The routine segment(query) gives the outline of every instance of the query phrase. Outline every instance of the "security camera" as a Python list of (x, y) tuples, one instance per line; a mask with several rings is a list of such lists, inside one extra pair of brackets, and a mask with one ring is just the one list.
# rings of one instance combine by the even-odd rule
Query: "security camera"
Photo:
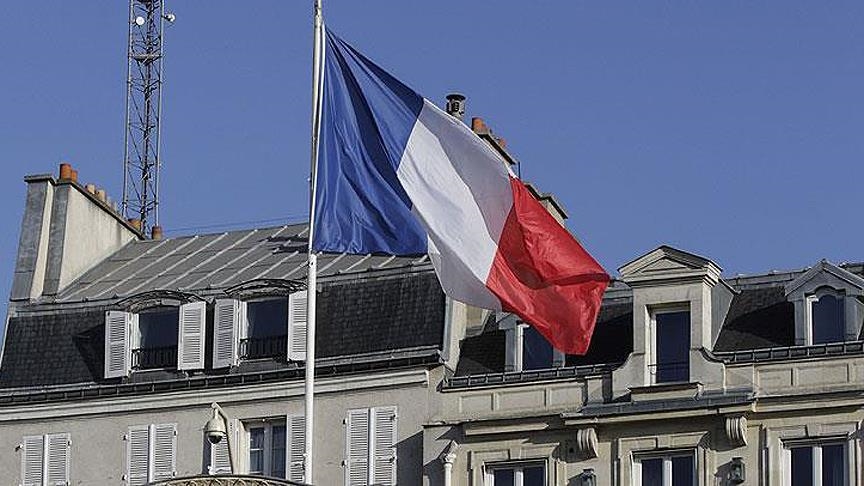
[(227, 432), (225, 422), (223, 418), (218, 413), (214, 408), (214, 416), (205, 424), (204, 431), (205, 435), (211, 444), (216, 444), (220, 442), (222, 438), (227, 436)]

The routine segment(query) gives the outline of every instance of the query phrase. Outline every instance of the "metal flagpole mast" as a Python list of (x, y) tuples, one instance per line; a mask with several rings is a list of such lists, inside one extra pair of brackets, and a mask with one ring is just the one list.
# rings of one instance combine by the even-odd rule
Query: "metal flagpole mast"
[(304, 407), (305, 426), (304, 463), (304, 482), (311, 485), (313, 481), (314, 394), (315, 354), (316, 302), (317, 268), (317, 256), (313, 250), (313, 245), (317, 183), (317, 169), (322, 102), (323, 64), (323, 24), (321, 0), (314, 0), (313, 76), (312, 91), (312, 120), (310, 186), (310, 211), (308, 233), (307, 304), (307, 320)]

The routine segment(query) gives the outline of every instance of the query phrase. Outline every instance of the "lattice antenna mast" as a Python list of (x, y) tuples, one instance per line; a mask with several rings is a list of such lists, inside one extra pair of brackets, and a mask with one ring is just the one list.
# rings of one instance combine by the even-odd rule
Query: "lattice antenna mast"
[(128, 39), (127, 72), (126, 126), (124, 156), (124, 175), (122, 209), (127, 218), (140, 220), (141, 229), (146, 235), (153, 226), (158, 224), (160, 152), (160, 132), (163, 59), (163, 33), (165, 22), (174, 23), (175, 15), (164, 12), (164, 0), (130, 0), (130, 9)]

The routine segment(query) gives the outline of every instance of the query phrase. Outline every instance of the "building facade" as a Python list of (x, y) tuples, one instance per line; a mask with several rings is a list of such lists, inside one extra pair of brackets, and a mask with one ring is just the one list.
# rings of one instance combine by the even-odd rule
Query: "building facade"
[[(554, 350), (527, 324), (510, 315), (471, 308), (445, 298), (427, 259), (364, 255), (319, 256), (315, 482), (322, 485), (413, 484), (460, 486), (669, 485), (861, 486), (864, 389), (864, 265), (820, 262), (804, 270), (724, 279), (716, 262), (664, 245), (624, 265), (606, 295), (588, 355), (568, 357)], [(298, 225), (149, 240), (94, 192), (69, 177), (27, 177), (28, 191), (0, 365), (0, 484), (9, 485), (278, 484), (302, 480), (306, 226)], [(533, 191), (557, 217), (565, 217), (554, 198)], [(209, 438), (212, 431), (224, 431), (215, 445)]]

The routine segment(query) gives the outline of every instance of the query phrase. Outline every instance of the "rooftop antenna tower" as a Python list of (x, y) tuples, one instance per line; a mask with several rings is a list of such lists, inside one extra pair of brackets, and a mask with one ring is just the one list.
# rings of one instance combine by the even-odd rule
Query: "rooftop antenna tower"
[(139, 220), (141, 231), (146, 235), (158, 222), (158, 185), (161, 162), (160, 153), (160, 133), (163, 54), (163, 31), (165, 22), (174, 23), (175, 15), (164, 11), (164, 0), (130, 0), (128, 40), (127, 71), (126, 124), (124, 155), (124, 173), (122, 210), (126, 218)]

